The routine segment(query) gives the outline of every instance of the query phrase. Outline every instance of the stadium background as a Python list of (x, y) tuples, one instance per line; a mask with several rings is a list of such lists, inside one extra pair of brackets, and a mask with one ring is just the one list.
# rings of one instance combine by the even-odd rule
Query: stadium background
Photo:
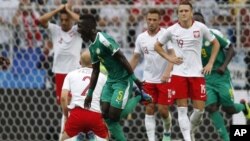
[[(37, 18), (44, 13), (52, 10), (60, 4), (62, 0), (9, 0), (13, 4), (5, 4), (4, 0), (0, 0), (0, 55), (10, 58), (12, 64), (8, 68), (4, 66), (0, 72), (0, 140), (5, 141), (43, 141), (48, 140), (53, 141), (58, 140), (58, 134), (60, 130), (61, 109), (56, 103), (54, 89), (54, 76), (51, 70), (53, 50), (53, 46), (51, 42), (49, 33), (38, 25)], [(161, 25), (166, 27), (172, 24), (177, 20), (175, 11), (177, 0), (104, 0), (100, 1), (94, 0), (71, 0), (74, 11), (80, 13), (89, 13), (94, 14), (99, 21), (99, 28), (109, 33), (121, 44), (121, 48), (128, 60), (133, 52), (135, 37), (145, 29), (145, 23), (143, 15), (147, 9), (152, 7), (159, 8), (162, 13), (162, 20)], [(242, 92), (249, 96), (248, 91), (250, 87), (250, 71), (250, 54), (249, 50), (250, 44), (250, 5), (248, 0), (211, 0), (207, 1), (203, 0), (193, 0), (194, 10), (202, 12), (206, 18), (208, 27), (216, 28), (223, 32), (225, 36), (229, 38), (236, 49), (237, 53), (230, 65), (235, 93)], [(122, 121), (123, 128), (129, 141), (146, 141), (146, 136), (144, 122), (144, 106), (138, 105), (132, 115), (131, 119)], [(197, 141), (219, 141), (217, 133), (205, 113), (203, 122), (196, 136)], [(182, 137), (177, 121), (177, 113), (175, 107), (171, 107), (173, 117), (172, 139), (181, 139)], [(162, 129), (161, 121), (157, 119), (157, 138), (160, 141)], [(232, 117), (224, 114), (225, 120), (228, 126), (232, 123)], [(142, 76), (142, 64), (136, 70), (136, 76)], [(51, 21), (55, 23), (59, 23), (58, 16), (55, 16)], [(83, 48), (87, 47), (87, 44), (83, 43)], [(189, 111), (193, 111), (190, 106)]]

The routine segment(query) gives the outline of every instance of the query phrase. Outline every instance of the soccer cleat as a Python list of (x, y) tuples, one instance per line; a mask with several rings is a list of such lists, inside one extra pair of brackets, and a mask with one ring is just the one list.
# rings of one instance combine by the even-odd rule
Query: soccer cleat
[(163, 135), (162, 141), (171, 141), (171, 138), (170, 133), (165, 132)]
[(246, 118), (249, 119), (250, 119), (250, 109), (249, 105), (246, 101), (242, 99), (242, 100), (239, 102), (245, 106), (245, 110), (243, 112)]
[(76, 140), (77, 141), (84, 141), (85, 137), (85, 134), (83, 132), (79, 132), (81, 133), (78, 133)]
[(152, 103), (153, 100), (151, 96), (143, 91), (143, 90), (136, 89), (135, 91), (135, 95), (140, 95), (141, 97), (141, 98), (140, 102), (144, 104), (147, 104)]

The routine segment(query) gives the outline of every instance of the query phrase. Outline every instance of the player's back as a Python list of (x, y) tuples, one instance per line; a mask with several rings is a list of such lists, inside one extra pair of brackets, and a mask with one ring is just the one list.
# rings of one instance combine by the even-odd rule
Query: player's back
[(105, 67), (108, 73), (108, 80), (106, 81), (112, 82), (116, 81), (120, 81), (126, 79), (128, 76), (127, 70), (125, 69), (124, 68), (118, 60), (114, 56), (115, 53), (119, 50), (119, 46), (112, 37), (102, 32), (98, 32), (98, 33), (94, 42), (90, 45), (89, 49), (91, 54), (91, 59), (92, 63), (98, 62), (100, 61)]
[[(92, 72), (92, 68), (88, 68), (84, 67), (86, 68), (81, 68), (76, 70), (69, 73), (65, 79), (68, 79), (65, 81), (68, 81), (70, 89), (70, 92), (72, 96), (71, 101), (69, 106), (68, 106), (70, 109), (76, 106), (84, 108), (84, 101), (85, 99), (89, 88), (90, 80)], [(100, 73), (99, 76), (95, 89), (93, 93), (92, 101), (90, 110), (97, 112), (101, 112), (100, 109), (100, 97), (102, 89), (106, 81), (106, 77), (104, 74)]]

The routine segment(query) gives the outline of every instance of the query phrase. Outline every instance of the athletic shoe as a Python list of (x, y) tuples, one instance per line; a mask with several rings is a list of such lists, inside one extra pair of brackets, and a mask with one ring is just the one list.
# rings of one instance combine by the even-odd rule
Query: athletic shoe
[(76, 138), (76, 141), (84, 141), (85, 137), (85, 134), (82, 132), (78, 133), (78, 134)]
[(139, 90), (138, 87), (135, 91), (135, 94), (136, 96), (139, 95), (141, 96), (141, 98), (140, 102), (144, 104), (148, 104), (153, 102), (151, 101), (153, 101), (151, 96), (143, 91), (144, 90)]
[(163, 135), (162, 141), (171, 141), (171, 138), (170, 133), (165, 132)]
[(249, 104), (243, 99), (239, 102), (245, 106), (245, 110), (243, 112), (246, 118), (249, 119), (250, 119), (250, 111)]

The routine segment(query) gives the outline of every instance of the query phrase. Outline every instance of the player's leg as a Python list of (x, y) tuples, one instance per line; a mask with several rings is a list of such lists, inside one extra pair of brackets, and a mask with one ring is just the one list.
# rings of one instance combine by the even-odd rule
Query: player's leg
[(201, 123), (203, 118), (205, 104), (206, 98), (206, 94), (205, 79), (202, 77), (192, 77), (188, 78), (188, 79), (190, 99), (191, 97), (193, 104), (193, 112), (190, 117), (191, 127), (191, 134), (192, 140), (195, 140), (194, 136), (197, 129)]
[(153, 141), (157, 140), (155, 138), (155, 132), (156, 124), (154, 112), (155, 112), (155, 103), (156, 103), (158, 98), (157, 91), (155, 84), (145, 82), (144, 87), (143, 85), (143, 90), (151, 96), (152, 96), (153, 100), (153, 102), (148, 104), (145, 104), (146, 108), (145, 115), (145, 120), (144, 118), (145, 123), (146, 133), (147, 133), (148, 141)]
[(190, 121), (187, 114), (188, 114), (188, 102), (187, 104), (188, 96), (188, 87), (187, 80), (185, 77), (181, 77), (179, 76), (173, 75), (171, 79), (171, 85), (173, 93), (175, 93), (175, 99), (177, 106), (178, 117), (178, 121), (180, 128), (181, 131), (185, 141), (191, 141), (190, 126)]
[[(60, 104), (61, 92), (63, 83), (66, 76), (66, 74), (55, 74), (56, 91), (56, 98), (57, 104), (61, 105)], [(61, 140), (62, 136), (65, 123), (64, 120), (65, 118), (63, 114), (62, 113), (61, 123), (61, 127), (59, 137), (59, 141)]]
[(111, 135), (114, 136), (115, 139), (119, 141), (126, 141), (126, 139), (123, 133), (123, 131), (119, 123), (120, 118), (122, 111), (125, 107), (129, 98), (131, 93), (129, 91), (130, 83), (129, 85), (128, 81), (122, 81), (118, 83), (106, 83), (104, 88), (103, 89), (101, 98), (102, 100), (101, 104), (103, 116), (110, 132), (111, 132)]
[(247, 103), (241, 101), (241, 103), (234, 103), (233, 87), (232, 86), (230, 82), (231, 81), (224, 81), (219, 84), (217, 88), (219, 93), (220, 93), (220, 97), (223, 111), (224, 111), (228, 114), (233, 114), (238, 113), (242, 111), (248, 120), (249, 118), (250, 120), (250, 109), (247, 107), (249, 107)]
[(171, 134), (172, 120), (171, 115), (168, 108), (168, 105), (172, 104), (172, 90), (170, 88), (170, 83), (159, 83), (161, 84), (156, 84), (158, 94), (158, 98), (156, 104), (157, 102), (158, 108), (158, 110), (160, 114), (163, 124), (164, 132), (162, 141), (170, 141), (171, 139)]

